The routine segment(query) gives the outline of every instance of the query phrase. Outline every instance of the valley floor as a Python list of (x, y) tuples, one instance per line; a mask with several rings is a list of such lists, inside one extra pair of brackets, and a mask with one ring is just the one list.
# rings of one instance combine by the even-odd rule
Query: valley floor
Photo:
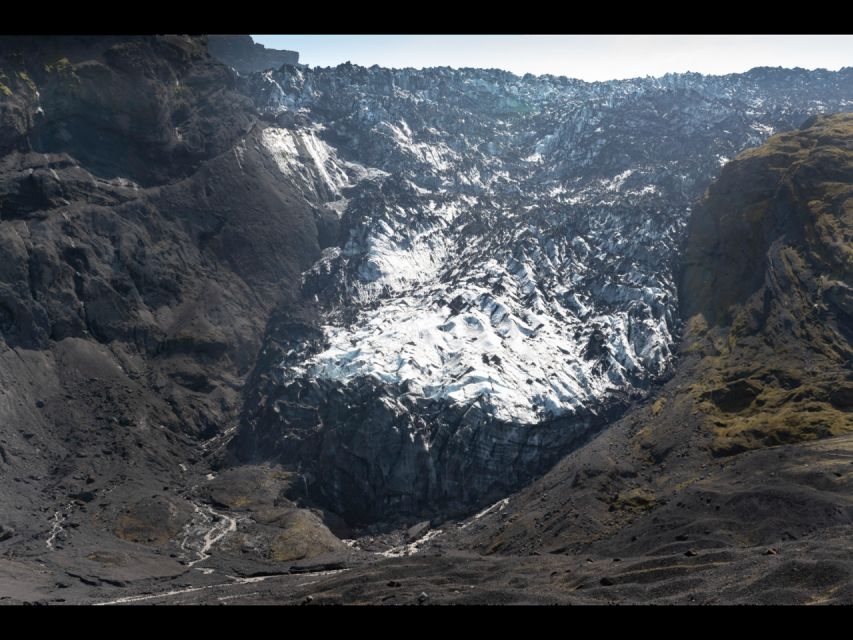
[(72, 585), (59, 589), (51, 572), (8, 560), (0, 560), (0, 590), (5, 604), (26, 602), (109, 605), (242, 604), (326, 605), (331, 604), (406, 605), (481, 604), (785, 604), (853, 604), (853, 552), (848, 545), (853, 527), (842, 527), (795, 542), (782, 542), (773, 547), (752, 547), (702, 550), (691, 556), (680, 553), (620, 558), (550, 554), (527, 556), (482, 556), (467, 552), (434, 550), (415, 556), (371, 561), (345, 559), (326, 565), (303, 565), (288, 573), (244, 577), (188, 571), (183, 574), (124, 587)]
[[(392, 545), (393, 536), (356, 539), (347, 549), (296, 562), (262, 563), (228, 549), (231, 516), (216, 511), (209, 532), (198, 531), (200, 541), (223, 534), (191, 560), (125, 547), (105, 548), (103, 541), (70, 545), (37, 557), (0, 557), (0, 604), (23, 603), (121, 605), (146, 604), (311, 604), (429, 605), (442, 604), (853, 604), (853, 523), (848, 523), (849, 480), (853, 475), (853, 435), (745, 453), (711, 471), (675, 501), (629, 519), (603, 538), (560, 547), (556, 542), (584, 534), (582, 525), (554, 537), (519, 494), (469, 518), (428, 531), (409, 543)], [(472, 549), (507, 532), (501, 521), (537, 532), (524, 538), (529, 550), (506, 553), (482, 553)], [(621, 422), (592, 442), (582, 457), (587, 461), (629, 427)], [(742, 517), (733, 528), (732, 505), (745, 505), (755, 518)], [(778, 524), (761, 514), (771, 490)], [(799, 512), (804, 522), (786, 521), (786, 508)], [(697, 499), (704, 488), (714, 487), (715, 499)], [(553, 503), (559, 499), (552, 489), (540, 502)], [(547, 476), (526, 491), (540, 489), (550, 480)], [(571, 505), (556, 520), (573, 518)], [(804, 500), (815, 511), (803, 516)], [(559, 466), (551, 474), (566, 474)]]

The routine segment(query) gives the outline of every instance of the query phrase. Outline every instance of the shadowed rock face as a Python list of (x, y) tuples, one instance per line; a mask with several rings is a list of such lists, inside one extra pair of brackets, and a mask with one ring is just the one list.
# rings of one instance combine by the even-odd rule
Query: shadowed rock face
[(204, 38), (162, 36), (122, 38), (0, 38), (0, 247), (0, 524), (17, 532), (2, 543), (23, 553), (44, 553), (49, 532), (56, 528), (51, 550), (90, 542), (107, 532), (129, 542), (174, 548), (186, 514), (192, 515), (192, 486), (210, 470), (203, 454), (214, 451), (240, 411), (242, 380), (252, 370), (271, 311), (283, 300), (293, 300), (294, 285), (320, 254), (313, 210), (258, 142), (257, 113), (248, 98), (238, 92), (236, 74), (207, 55)]
[[(820, 117), (726, 163), (724, 158), (813, 111), (849, 103), (849, 73), (761, 71), (725, 78), (689, 76), (596, 85), (483, 71), (287, 70), (240, 79), (207, 55), (204, 37), (87, 38), (0, 39), (0, 599), (89, 602), (133, 593), (144, 601), (294, 601), (359, 602), (423, 602), (684, 602), (687, 590), (704, 602), (849, 602), (853, 435), (851, 431), (851, 116)], [(519, 362), (562, 375), (577, 365), (608, 387), (585, 384), (589, 405), (542, 393), (549, 376), (517, 377)], [(433, 522), (354, 542), (351, 524), (426, 518)], [(515, 331), (550, 339), (534, 358), (499, 340)], [(688, 218), (688, 208), (723, 163), (726, 168)], [(459, 524), (443, 518), (504, 498)], [(460, 388), (482, 390), (485, 377), (495, 390), (458, 403)], [(430, 361), (435, 345), (456, 349), (446, 363)], [(424, 364), (461, 376), (439, 385)], [(504, 496), (556, 462), (552, 470), (516, 495)], [(224, 578), (279, 573), (268, 583)], [(546, 317), (534, 324), (520, 317), (530, 309)], [(519, 419), (502, 419), (500, 411), (522, 407)], [(344, 572), (305, 580), (309, 570)], [(425, 548), (423, 556), (379, 562)], [(679, 344), (679, 307), (688, 321)]]
[(702, 376), (695, 388), (699, 405), (715, 428), (715, 451), (722, 455), (757, 447), (844, 434), (853, 430), (850, 399), (853, 388), (853, 320), (850, 304), (853, 274), (853, 116), (842, 114), (812, 119), (796, 131), (775, 136), (762, 147), (744, 153), (724, 171), (697, 208), (690, 227), (681, 285), (682, 312), (688, 323), (688, 341), (704, 357), (698, 366)]
[(0, 47), (5, 53), (5, 76), (12, 82), (4, 111), (17, 116), (14, 127), (4, 137), (5, 148), (69, 154), (100, 178), (132, 180), (142, 186), (172, 182), (184, 177), (201, 162), (228, 150), (252, 123), (251, 108), (246, 98), (235, 91), (236, 77), (228, 69), (208, 56), (203, 38), (161, 37), (101, 38), (65, 37), (5, 37)]
[[(344, 385), (334, 382), (287, 385), (283, 391), (278, 391), (271, 403), (255, 394), (248, 395), (247, 404), (262, 400), (272, 413), (268, 414), (250, 410), (256, 417), (234, 442), (233, 449), (241, 459), (274, 459), (300, 471), (307, 487), (298, 497), (326, 506), (356, 525), (416, 517), (445, 517), (465, 514), (482, 501), (496, 501), (516, 487), (529, 483), (541, 468), (552, 464), (620, 412), (619, 404), (597, 416), (554, 420), (534, 425), (517, 425), (495, 422), (485, 409), (477, 404), (467, 407), (407, 398), (395, 402), (389, 399), (389, 387), (366, 377), (357, 384)], [(281, 423), (281, 415), (289, 425), (285, 433), (273, 426)], [(318, 429), (316, 425), (330, 425), (330, 429)]]
[(245, 35), (208, 35), (208, 50), (212, 56), (233, 68), (240, 74), (249, 74), (270, 69), (277, 69), (284, 65), (296, 65), (299, 61), (299, 53), (294, 51), (268, 49), (263, 45), (253, 42), (251, 36)]

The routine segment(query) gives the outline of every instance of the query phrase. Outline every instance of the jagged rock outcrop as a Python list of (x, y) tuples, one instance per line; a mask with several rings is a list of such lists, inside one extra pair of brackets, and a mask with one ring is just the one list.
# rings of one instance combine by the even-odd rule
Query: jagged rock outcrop
[(692, 74), (593, 84), (563, 78), (524, 76), (488, 70), (391, 70), (343, 65), (333, 69), (286, 68), (249, 77), (244, 85), (269, 123), (262, 139), (281, 169), (322, 212), (323, 256), (304, 277), (301, 296), (322, 321), (307, 324), (287, 313), (277, 314), (270, 326), (263, 359), (248, 390), (250, 397), (233, 450), (238, 460), (276, 459), (303, 472), (311, 499), (359, 521), (452, 512), (485, 504), (543, 471), (672, 372), (680, 329), (675, 271), (692, 203), (732, 156), (776, 130), (796, 126), (813, 113), (850, 105), (851, 69), (835, 73), (758, 69), (745, 74), (713, 78)]
[(284, 65), (297, 65), (299, 61), (299, 53), (295, 51), (268, 49), (263, 45), (254, 42), (250, 35), (209, 35), (207, 38), (208, 50), (212, 56), (233, 68), (239, 73), (245, 75), (270, 69), (277, 69)]
[[(851, 105), (851, 72), (763, 70), (719, 78), (688, 75), (596, 84), (479, 70), (283, 69), (240, 77), (209, 56), (203, 36), (0, 38), (0, 601), (89, 602), (127, 596), (124, 602), (252, 601), (339, 602), (581, 602), (626, 601), (849, 602), (851, 503), (851, 142), (851, 116), (818, 117), (729, 162), (734, 153), (812, 115)], [(556, 467), (523, 491), (506, 496), (557, 462)], [(308, 571), (323, 573), (323, 584), (299, 576)]]

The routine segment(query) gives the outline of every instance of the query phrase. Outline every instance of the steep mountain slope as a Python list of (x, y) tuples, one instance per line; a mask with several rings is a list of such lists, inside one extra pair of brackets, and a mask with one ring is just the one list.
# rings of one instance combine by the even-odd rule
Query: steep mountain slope
[[(853, 225), (850, 206), (853, 193), (853, 115), (845, 114), (814, 119), (798, 131), (776, 135), (765, 146), (746, 152), (730, 163), (697, 207), (692, 218), (681, 280), (682, 309), (688, 320), (678, 372), (651, 404), (630, 414), (583, 450), (571, 455), (525, 495), (558, 494), (542, 502), (544, 511), (556, 506), (551, 500), (569, 501), (538, 535), (567, 543), (608, 535), (635, 517), (638, 521), (625, 532), (676, 516), (693, 529), (728, 521), (718, 535), (730, 543), (770, 544), (788, 533), (797, 537), (810, 530), (851, 523), (849, 451), (853, 420), (849, 396), (851, 378), (851, 316), (842, 296), (852, 281), (849, 238)], [(503, 534), (486, 533), (494, 548), (536, 545), (509, 526)], [(834, 445), (794, 444), (835, 437)], [(627, 542), (621, 532), (611, 545)], [(566, 518), (579, 517), (566, 531)], [(523, 513), (525, 500), (519, 499), (517, 508)]]
[(486, 515), (459, 535), (481, 551), (515, 554), (532, 550), (636, 556), (762, 546), (756, 552), (792, 540), (844, 540), (853, 525), (851, 482), (853, 416), (848, 396), (851, 379), (851, 316), (842, 296), (853, 281), (849, 256), (853, 192), (853, 114), (815, 118), (798, 131), (776, 135), (764, 146), (744, 153), (727, 166), (693, 213), (681, 281), (682, 308), (688, 320), (679, 369), (651, 404), (633, 411), (587, 446), (567, 457), (540, 481), (510, 500), (503, 510)]
[(237, 425), (243, 381), (253, 368), (270, 311), (283, 301), (292, 300), (300, 275), (320, 256), (314, 212), (295, 186), (282, 178), (274, 159), (265, 151), (252, 102), (237, 90), (237, 76), (207, 54), (204, 38), (166, 36), (127, 38), (0, 38), (0, 315), (0, 547), (5, 556), (44, 558), (49, 563), (109, 572), (110, 563), (84, 560), (89, 551), (118, 554), (130, 564), (150, 562), (146, 571), (184, 573), (212, 529), (227, 521), (200, 502), (193, 489), (211, 471), (206, 459)]
[[(850, 116), (839, 116), (805, 124), (803, 131), (773, 138), (773, 143), (742, 156), (724, 181), (712, 189), (692, 224), (681, 289), (683, 313), (704, 359), (699, 365), (704, 386), (695, 390), (715, 428), (714, 452), (722, 455), (763, 446), (849, 433), (853, 427), (853, 349), (853, 305), (853, 265), (851, 183)], [(722, 326), (726, 331), (704, 330)]]
[(302, 297), (323, 322), (305, 325), (284, 313), (271, 324), (263, 359), (249, 388), (244, 421), (233, 450), (237, 461), (278, 460), (303, 474), (309, 498), (357, 522), (461, 514), (491, 502), (534, 478), (671, 374), (679, 328), (675, 266), (691, 204), (731, 156), (777, 129), (794, 127), (812, 113), (847, 106), (853, 94), (851, 70), (834, 73), (759, 69), (746, 74), (714, 78), (692, 75), (591, 84), (550, 76), (520, 78), (504, 72), (468, 69), (390, 70), (342, 65), (333, 69), (282, 68), (246, 79), (247, 90), (271, 123), (262, 139), (281, 167), (324, 212), (329, 247), (304, 278)]
[(532, 485), (461, 522), (445, 522), (413, 557), (375, 563), (303, 586), (287, 581), (230, 592), (235, 602), (301, 602), (310, 594), (313, 603), (613, 603), (617, 602), (817, 604), (853, 602), (853, 415), (849, 398), (853, 317), (846, 297), (853, 280), (850, 252), (853, 222), (853, 113), (814, 118), (799, 130), (773, 136), (764, 146), (746, 151), (729, 163), (693, 211), (680, 272), (680, 307), (688, 320), (674, 376), (645, 404), (635, 408)]

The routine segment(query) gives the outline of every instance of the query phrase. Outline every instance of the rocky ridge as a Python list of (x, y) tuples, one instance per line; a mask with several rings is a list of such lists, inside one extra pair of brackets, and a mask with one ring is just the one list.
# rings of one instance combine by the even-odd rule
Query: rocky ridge
[(250, 35), (207, 35), (207, 48), (211, 55), (231, 67), (240, 74), (245, 75), (270, 69), (277, 69), (284, 65), (297, 65), (299, 60), (299, 52), (269, 49), (263, 45), (254, 42)]
[[(841, 114), (811, 119), (799, 130), (774, 135), (763, 147), (746, 151), (729, 164), (699, 203), (693, 215), (681, 273), (681, 307), (688, 320), (677, 373), (646, 406), (631, 412), (584, 448), (571, 454), (539, 481), (508, 501), (507, 509), (488, 514), (462, 534), (479, 549), (490, 553), (515, 554), (537, 551), (618, 553), (629, 556), (750, 547), (769, 549), (785, 541), (842, 537), (851, 525), (850, 472), (853, 424), (847, 390), (850, 386), (851, 314), (836, 301), (851, 281), (848, 239), (853, 221), (850, 216), (853, 146), (853, 115)], [(731, 288), (719, 286), (730, 278)]]

